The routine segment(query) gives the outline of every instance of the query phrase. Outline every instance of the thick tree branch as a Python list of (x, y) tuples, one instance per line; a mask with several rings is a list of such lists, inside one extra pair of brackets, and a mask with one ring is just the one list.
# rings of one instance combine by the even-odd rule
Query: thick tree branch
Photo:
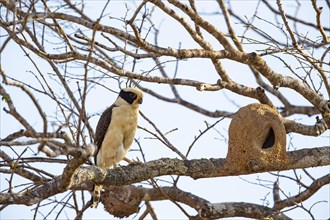
[[(73, 174), (70, 166), (77, 167), (78, 162), (73, 159), (73, 165), (69, 164), (66, 169), (70, 171), (69, 174), (64, 174), (50, 181), (44, 185), (37, 188), (30, 193), (14, 194), (0, 193), (0, 204), (21, 204), (30, 205), (35, 204), (49, 197), (65, 191), (70, 188), (74, 188), (88, 181), (94, 182), (97, 184), (118, 186), (141, 182), (152, 178), (167, 175), (177, 175), (188, 176), (194, 179), (215, 177), (228, 176), (232, 176), (273, 171), (278, 171), (312, 167), (330, 165), (330, 146), (293, 151), (287, 153), (287, 159), (286, 163), (276, 164), (271, 164), (267, 167), (259, 166), (255, 166), (249, 170), (238, 170), (234, 167), (230, 167), (226, 166), (226, 160), (221, 158), (217, 159), (206, 159), (184, 160), (165, 158), (148, 162), (144, 164), (131, 164), (125, 167), (114, 169), (105, 170), (101, 168), (93, 166), (76, 168)], [(71, 181), (68, 180), (72, 173)], [(64, 184), (63, 179), (67, 180)]]
[(293, 132), (298, 133), (303, 135), (314, 136), (318, 136), (322, 134), (329, 129), (328, 128), (328, 127), (324, 120), (317, 120), (315, 124), (316, 125), (306, 125), (290, 120), (285, 120), (284, 123), (286, 130), (287, 133)]
[(246, 203), (242, 203), (244, 202), (239, 203), (231, 202), (233, 203), (227, 202), (229, 203), (224, 203), (206, 204), (202, 207), (200, 212), (200, 216), (203, 217), (214, 219), (232, 217), (242, 217), (258, 219), (263, 219), (284, 220), (290, 220), (290, 218), (284, 214), (277, 210), (264, 206), (256, 204)]
[[(170, 199), (172, 201), (179, 202), (187, 205), (196, 210), (198, 214), (197, 216), (191, 216), (190, 219), (198, 219), (202, 218), (215, 219), (229, 217), (245, 217), (263, 219), (261, 218), (271, 217), (274, 219), (291, 219), (283, 214), (280, 210), (256, 204), (239, 202), (210, 203), (210, 202), (193, 194), (184, 191), (175, 187), (144, 188), (131, 185), (129, 186), (108, 186), (106, 191), (102, 193), (102, 200), (106, 207), (106, 210), (111, 210), (114, 212), (121, 208), (120, 214), (127, 215), (132, 214), (132, 211), (136, 210), (142, 201), (157, 201)], [(130, 210), (123, 211), (124, 207), (130, 207)], [(110, 201), (110, 198), (112, 207), (107, 206)], [(113, 209), (115, 205), (116, 210)]]

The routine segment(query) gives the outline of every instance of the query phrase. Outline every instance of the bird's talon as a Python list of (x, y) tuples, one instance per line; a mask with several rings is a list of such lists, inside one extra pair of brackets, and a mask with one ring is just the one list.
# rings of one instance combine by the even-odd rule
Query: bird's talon
[(141, 161), (137, 160), (138, 161), (133, 160), (128, 164), (131, 165), (140, 165), (143, 163)]

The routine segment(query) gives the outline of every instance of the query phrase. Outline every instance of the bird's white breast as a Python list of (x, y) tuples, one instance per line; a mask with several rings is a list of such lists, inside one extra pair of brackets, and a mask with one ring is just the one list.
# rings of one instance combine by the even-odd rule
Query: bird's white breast
[(100, 150), (97, 156), (97, 165), (106, 168), (110, 168), (121, 161), (125, 156), (127, 152), (130, 148), (133, 142), (137, 125), (138, 112), (138, 108), (133, 108), (129, 105), (121, 105), (123, 106), (113, 107), (111, 121), (105, 136)]

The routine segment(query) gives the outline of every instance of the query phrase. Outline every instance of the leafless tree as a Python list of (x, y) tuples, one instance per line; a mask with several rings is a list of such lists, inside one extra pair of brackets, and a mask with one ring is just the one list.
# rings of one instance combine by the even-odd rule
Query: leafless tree
[[(329, 54), (330, 48), (329, 1), (273, 1), (261, 0), (252, 2), (218, 0), (214, 1), (146, 0), (133, 2), (115, 1), (92, 1), (0, 0), (1, 60), (0, 72), (2, 81), (0, 85), (1, 107), (0, 171), (1, 175), (0, 209), (2, 213), (11, 206), (19, 205), (34, 206), (28, 219), (52, 218), (82, 219), (86, 210), (90, 211), (90, 194), (93, 184), (103, 184), (106, 189), (102, 194), (101, 200), (109, 214), (119, 217), (129, 216), (144, 219), (148, 216), (157, 220), (158, 209), (154, 207), (153, 201), (165, 200), (177, 207), (188, 219), (213, 219), (227, 217), (243, 217), (261, 219), (294, 219), (293, 210), (303, 209), (311, 219), (320, 218), (318, 213), (313, 211), (313, 207), (325, 202), (327, 208), (330, 202), (318, 200), (311, 205), (304, 204), (323, 187), (329, 187), (330, 179), (329, 172), (317, 176), (307, 168), (330, 166), (330, 149), (329, 138), (330, 116)], [(213, 147), (209, 154), (197, 156), (190, 152), (208, 148), (205, 139), (221, 139), (217, 143), (223, 148), (227, 147), (227, 132), (220, 129), (227, 125), (238, 108), (255, 101), (276, 108), (283, 118), (287, 137), (307, 140), (305, 146), (297, 146), (288, 139), (286, 161), (280, 164), (276, 162), (241, 170), (226, 166), (226, 158), (214, 156), (219, 146)], [(96, 151), (93, 139), (95, 125), (103, 109), (112, 103), (119, 88), (136, 85), (146, 93), (146, 99), (140, 115), (139, 131), (134, 146), (135, 154), (139, 161), (110, 170), (105, 170), (92, 165), (89, 159)], [(217, 177), (252, 175), (258, 173), (268, 173), (266, 177), (251, 181), (242, 176), (242, 180), (266, 189), (269, 193), (260, 204), (243, 201), (214, 203), (203, 197), (202, 192), (190, 192), (182, 182), (182, 175), (194, 179), (209, 178), (210, 183)], [(200, 121), (205, 121), (204, 127), (195, 128), (198, 133), (188, 135), (175, 126), (186, 113)], [(165, 156), (154, 158), (151, 154), (164, 146), (173, 155), (170, 159)], [(191, 142), (185, 149), (172, 135)], [(173, 127), (168, 129), (157, 119), (165, 119), (172, 122)], [(297, 190), (289, 193), (284, 182), (292, 182)], [(180, 109), (180, 113), (163, 109), (162, 105)], [(244, 14), (244, 7), (252, 8), (253, 15)], [(72, 215), (66, 216), (67, 210), (73, 210)], [(222, 193), (220, 188), (212, 190)], [(17, 206), (17, 216), (21, 206)]]

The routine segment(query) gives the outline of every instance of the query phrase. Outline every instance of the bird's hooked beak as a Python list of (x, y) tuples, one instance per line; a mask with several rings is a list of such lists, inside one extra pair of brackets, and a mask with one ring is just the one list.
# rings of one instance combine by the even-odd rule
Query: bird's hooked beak
[(143, 102), (143, 98), (140, 98), (138, 101), (139, 104), (142, 104)]

